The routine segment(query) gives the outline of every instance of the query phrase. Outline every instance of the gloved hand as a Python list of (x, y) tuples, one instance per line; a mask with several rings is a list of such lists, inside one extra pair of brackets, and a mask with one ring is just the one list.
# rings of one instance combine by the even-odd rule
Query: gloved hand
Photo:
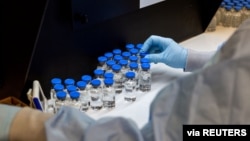
[(185, 68), (187, 59), (187, 53), (188, 53), (187, 49), (182, 47), (172, 39), (170, 38), (165, 38), (160, 36), (152, 35), (144, 42), (143, 46), (140, 51), (141, 52), (145, 52), (148, 54), (144, 57), (147, 58), (152, 62), (156, 63), (160, 62), (164, 63), (169, 66), (176, 68)]

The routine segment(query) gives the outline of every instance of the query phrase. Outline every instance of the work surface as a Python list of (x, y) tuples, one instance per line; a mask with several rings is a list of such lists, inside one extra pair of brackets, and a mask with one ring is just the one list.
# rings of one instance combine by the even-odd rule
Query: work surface
[[(97, 119), (105, 117), (115, 117), (119, 116), (131, 119), (137, 124), (139, 128), (143, 127), (147, 123), (149, 115), (149, 111), (150, 105), (154, 98), (162, 88), (169, 84), (172, 81), (177, 78), (190, 74), (190, 72), (185, 72), (181, 69), (176, 69), (169, 67), (164, 64), (159, 63), (157, 64), (151, 64), (152, 78), (152, 84), (151, 91), (146, 93), (140, 93), (138, 96), (136, 101), (132, 103), (125, 102), (122, 94), (116, 96), (116, 108), (109, 110), (103, 109), (99, 111), (95, 111), (91, 110), (87, 111), (87, 114), (91, 116), (92, 118)], [(203, 51), (207, 51), (216, 50), (218, 46), (229, 38), (235, 30), (235, 28), (226, 28), (218, 26), (214, 32), (205, 32), (180, 43), (183, 47), (190, 48), (196, 50)]]

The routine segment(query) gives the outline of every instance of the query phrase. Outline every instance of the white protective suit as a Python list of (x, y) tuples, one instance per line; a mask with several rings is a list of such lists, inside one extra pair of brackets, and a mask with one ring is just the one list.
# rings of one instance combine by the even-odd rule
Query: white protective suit
[[(139, 141), (182, 141), (182, 130), (183, 124), (250, 124), (250, 39), (250, 19), (243, 23), (222, 47), (203, 68), (170, 82), (171, 83), (162, 89), (151, 104), (150, 117), (147, 124), (140, 130), (135, 123), (129, 119), (120, 117), (104, 118), (97, 120), (92, 119), (87, 115), (73, 108), (67, 107), (63, 107), (57, 114), (53, 115), (36, 110), (28, 107), (22, 108), (0, 104), (0, 141), (42, 141), (46, 140), (51, 141)], [(191, 62), (187, 62), (189, 68), (199, 67), (196, 65), (191, 65)], [(189, 57), (195, 57), (190, 54)]]
[(177, 79), (162, 89), (156, 97), (151, 105), (150, 114), (147, 125), (140, 130), (134, 122), (128, 119), (120, 117), (112, 118), (103, 118), (96, 121), (92, 119), (88, 116), (68, 107), (64, 107), (54, 116), (47, 121), (45, 126), (47, 138), (50, 141), (100, 141), (182, 141), (182, 130), (183, 124), (250, 124), (250, 37), (250, 19), (242, 24), (223, 46), (202, 69), (195, 71), (189, 75)]

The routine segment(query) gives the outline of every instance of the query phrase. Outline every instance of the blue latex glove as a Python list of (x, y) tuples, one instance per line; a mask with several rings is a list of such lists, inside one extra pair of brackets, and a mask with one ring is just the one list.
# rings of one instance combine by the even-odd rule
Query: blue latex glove
[(147, 58), (152, 62), (156, 63), (160, 62), (164, 63), (169, 66), (176, 68), (185, 68), (186, 65), (187, 55), (188, 52), (187, 49), (182, 47), (172, 39), (170, 38), (165, 38), (160, 36), (152, 35), (145, 41), (141, 50), (139, 51), (141, 52), (145, 52), (148, 54), (144, 57)]

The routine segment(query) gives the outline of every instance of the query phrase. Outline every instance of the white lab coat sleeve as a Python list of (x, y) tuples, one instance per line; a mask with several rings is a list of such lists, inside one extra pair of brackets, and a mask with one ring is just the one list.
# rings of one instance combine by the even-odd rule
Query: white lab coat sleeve
[(217, 51), (198, 51), (190, 49), (188, 49), (188, 53), (186, 65), (184, 69), (184, 71), (188, 72), (192, 72), (203, 67), (212, 57), (215, 53)]
[(110, 117), (106, 118), (102, 118), (96, 121), (94, 120), (84, 113), (71, 107), (63, 106), (53, 118), (46, 122), (46, 128), (47, 140), (50, 141), (60, 140), (61, 141), (115, 141), (122, 140), (126, 139), (126, 141), (143, 141), (140, 131), (136, 125), (132, 120), (121, 117), (116, 117), (114, 118)]
[(232, 36), (215, 55), (203, 68), (188, 75), (177, 79), (164, 88), (160, 92), (154, 100), (151, 106), (150, 116), (152, 123), (151, 123), (154, 134), (153, 140), (158, 141), (178, 141), (182, 140), (183, 130), (183, 125), (196, 124), (237, 124), (243, 124), (250, 125), (250, 109), (249, 111), (250, 103), (249, 101), (250, 97), (250, 86), (249, 88), (250, 80), (250, 48), (249, 46), (250, 42), (249, 38), (250, 34), (250, 19), (242, 25)]

